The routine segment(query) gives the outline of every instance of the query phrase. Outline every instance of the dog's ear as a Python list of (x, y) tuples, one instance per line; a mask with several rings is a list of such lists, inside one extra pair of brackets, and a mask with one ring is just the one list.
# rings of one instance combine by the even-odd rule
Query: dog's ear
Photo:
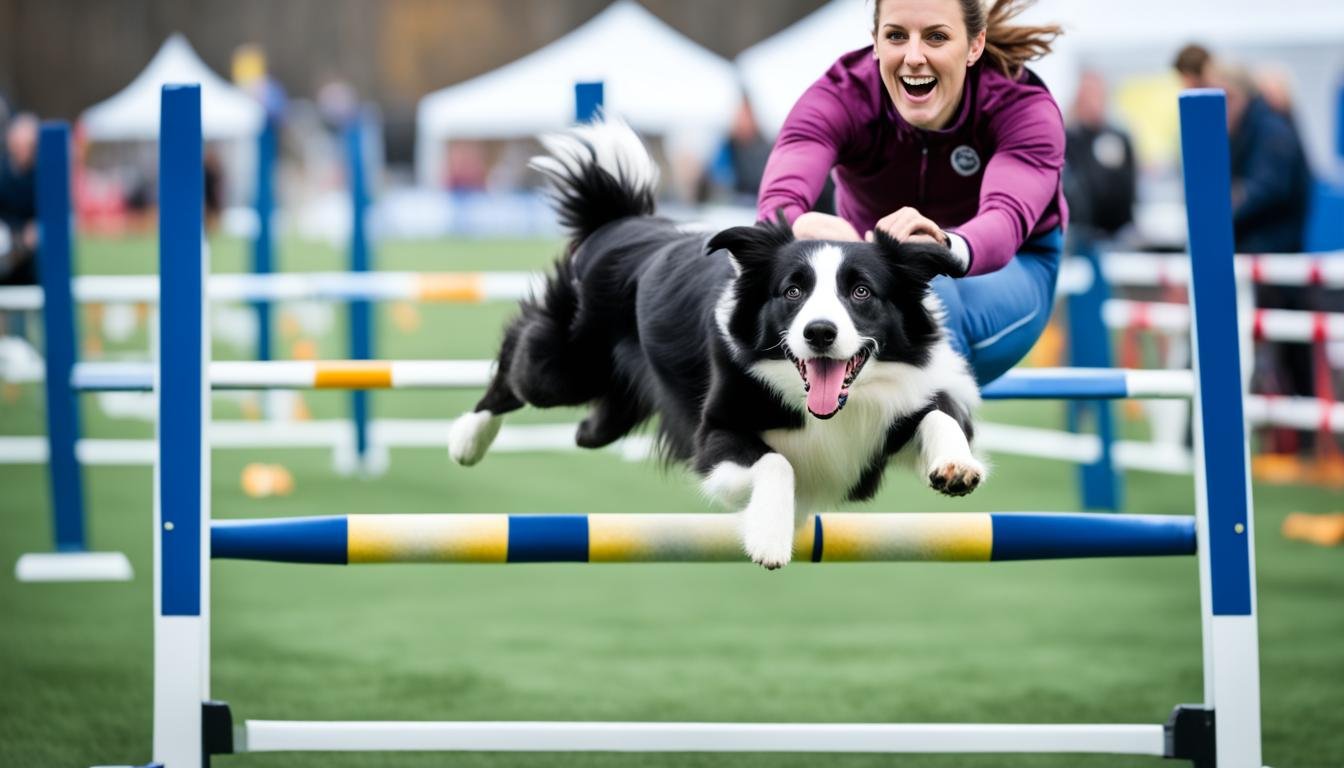
[(935, 243), (922, 241), (908, 242), (900, 242), (878, 228), (874, 233), (874, 242), (894, 267), (911, 280), (926, 284), (939, 275), (961, 277), (966, 269), (947, 247)]
[(706, 251), (727, 250), (738, 274), (771, 263), (776, 252), (795, 240), (792, 229), (780, 216), (774, 221), (764, 221), (752, 226), (739, 226), (720, 231), (707, 242)]

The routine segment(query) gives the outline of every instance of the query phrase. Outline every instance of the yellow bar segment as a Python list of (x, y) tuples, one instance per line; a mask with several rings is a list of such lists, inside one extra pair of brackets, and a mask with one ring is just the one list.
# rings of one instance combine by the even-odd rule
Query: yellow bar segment
[(737, 515), (728, 514), (640, 514), (636, 515), (589, 515), (589, 562), (694, 561), (745, 561), (738, 531)]
[(417, 277), (417, 293), (420, 300), (427, 302), (448, 302), (479, 303), (485, 299), (482, 275), (474, 273), (427, 273)]
[[(992, 520), (988, 513), (913, 513), (877, 516), (860, 513), (828, 513), (822, 515), (823, 562), (890, 560), (895, 561), (933, 560), (948, 561), (989, 561), (992, 553)], [(810, 551), (803, 555), (810, 558)]]
[(326, 362), (317, 364), (314, 387), (320, 389), (328, 388), (337, 389), (363, 389), (390, 388), (392, 384), (392, 368), (389, 363), (377, 361), (346, 361), (337, 363)]
[(508, 547), (508, 516), (499, 514), (436, 516), (408, 514), (388, 514), (384, 515), (349, 515), (347, 533), (348, 563), (417, 562), (506, 563)]

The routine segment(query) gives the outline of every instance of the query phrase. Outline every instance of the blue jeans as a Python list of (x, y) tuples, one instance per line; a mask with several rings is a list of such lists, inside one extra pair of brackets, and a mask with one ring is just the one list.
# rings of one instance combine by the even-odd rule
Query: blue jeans
[(1062, 231), (1056, 229), (1026, 242), (1009, 263), (998, 271), (974, 277), (955, 279), (943, 276), (935, 278), (930, 286), (946, 308), (946, 324), (953, 347), (967, 359), (979, 384), (983, 387), (1016, 365), (1029, 351), (1044, 330), (1051, 314), (1063, 244)]

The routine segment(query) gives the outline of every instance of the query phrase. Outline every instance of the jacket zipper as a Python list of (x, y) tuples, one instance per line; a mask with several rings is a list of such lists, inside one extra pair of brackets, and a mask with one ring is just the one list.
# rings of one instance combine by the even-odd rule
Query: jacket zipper
[(927, 144), (921, 140), (921, 159), (918, 186), (918, 205), (922, 208), (925, 202), (926, 192), (926, 178), (928, 166), (928, 158), (929, 152)]

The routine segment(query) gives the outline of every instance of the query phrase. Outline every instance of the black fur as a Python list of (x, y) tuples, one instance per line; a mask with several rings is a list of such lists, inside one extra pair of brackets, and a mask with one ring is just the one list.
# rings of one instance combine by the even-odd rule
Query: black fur
[[(802, 407), (803, 379), (788, 394), (761, 378), (759, 363), (790, 360), (782, 340), (804, 301), (789, 296), (792, 285), (806, 298), (818, 282), (810, 263), (821, 243), (797, 241), (782, 220), (731, 228), (711, 236), (689, 233), (653, 213), (652, 192), (633, 185), (627, 173), (612, 174), (590, 162), (562, 173), (550, 172), (560, 219), (572, 233), (570, 243), (540, 297), (522, 303), (521, 312), (506, 331), (496, 376), (475, 410), (503, 414), (527, 404), (543, 407), (590, 404), (590, 412), (575, 436), (581, 447), (605, 446), (655, 416), (662, 455), (706, 474), (726, 460), (749, 467), (771, 450), (765, 432), (801, 429), (812, 416)], [(901, 244), (879, 232), (874, 243), (834, 243), (844, 254), (836, 279), (846, 312), (876, 355), (869, 361), (924, 366), (940, 336), (938, 321), (923, 304), (932, 277), (960, 271), (947, 249), (932, 244)], [(847, 497), (866, 500), (876, 492), (887, 458), (908, 445), (924, 415), (936, 408), (950, 414), (969, 432), (969, 406), (932, 391), (923, 406), (886, 425), (886, 438), (863, 466), (856, 467)], [(860, 299), (860, 284), (870, 293)]]

